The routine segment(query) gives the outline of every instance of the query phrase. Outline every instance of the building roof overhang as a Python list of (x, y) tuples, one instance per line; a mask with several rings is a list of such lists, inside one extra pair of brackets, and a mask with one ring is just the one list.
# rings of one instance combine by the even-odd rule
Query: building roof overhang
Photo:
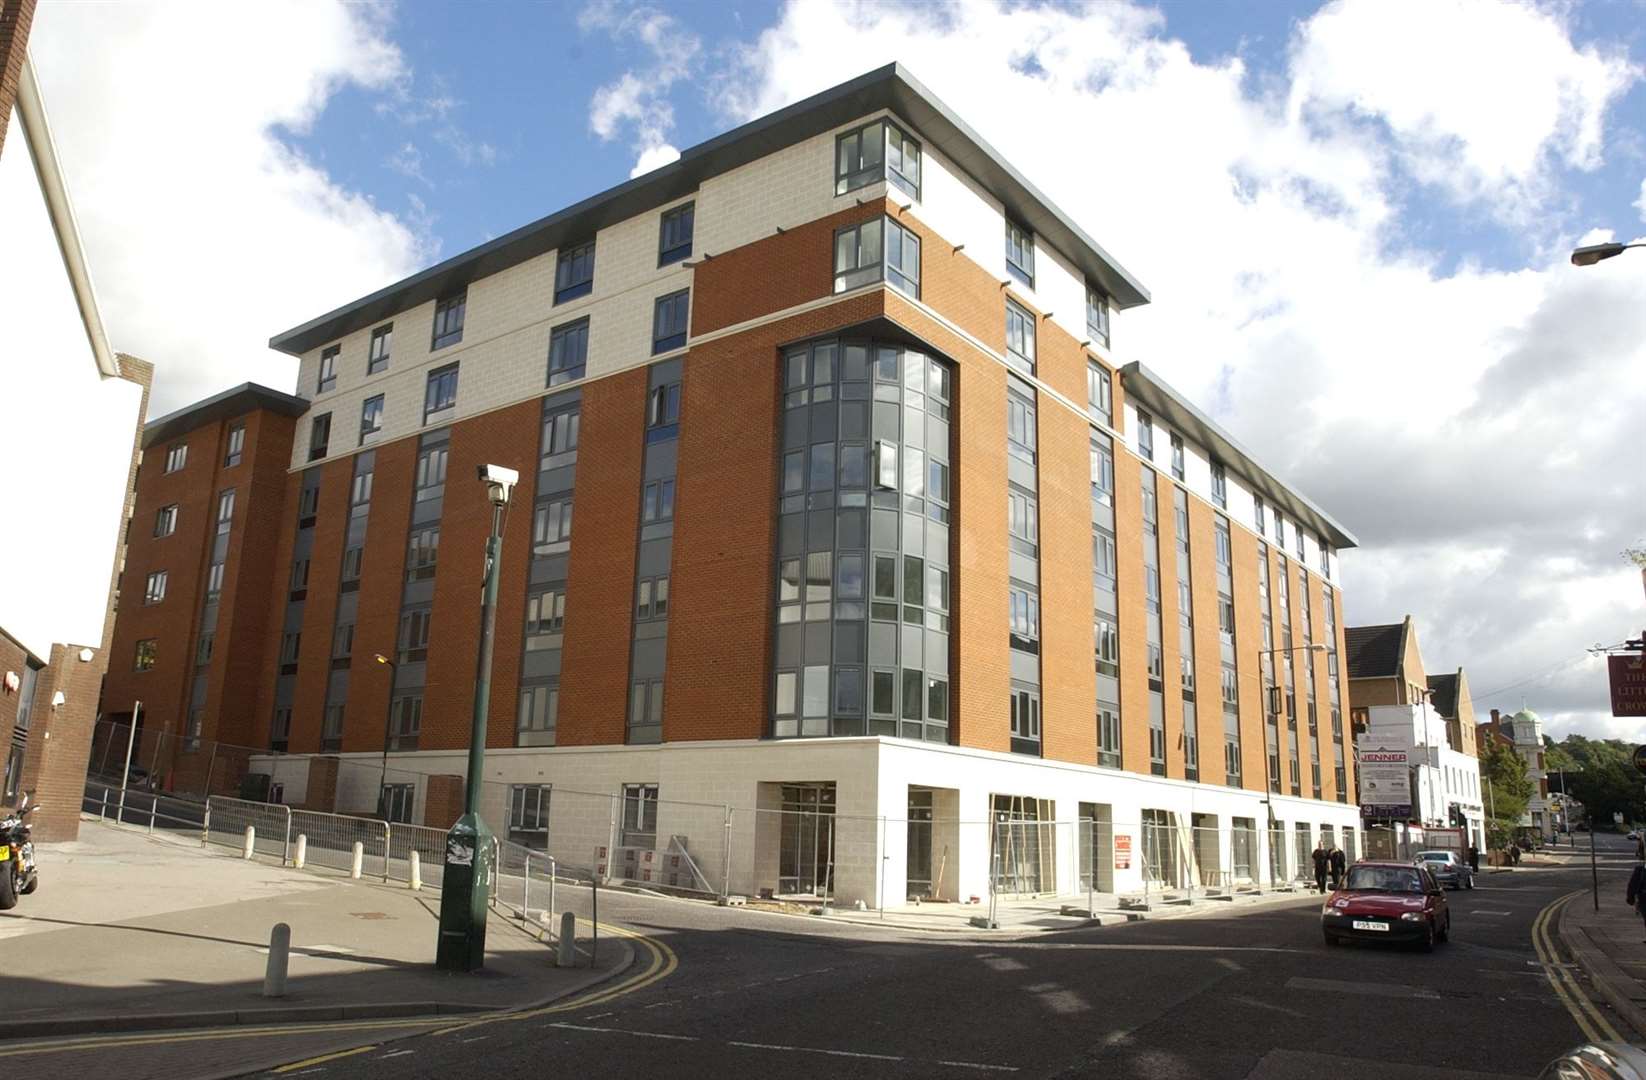
[(173, 439), (193, 429), (258, 410), (264, 410), (287, 416), (298, 416), (308, 410), (310, 404), (308, 400), (248, 382), (209, 397), (149, 422), (144, 426), (141, 446), (146, 449), (157, 443)]
[(1329, 514), (1262, 465), (1225, 430), (1148, 368), (1137, 361), (1124, 366), (1120, 372), (1126, 395), (1142, 404), (1187, 438), (1207, 448), (1214, 458), (1239, 475), (1270, 505), (1281, 509), (1295, 522), (1301, 522), (1338, 549), (1358, 547), (1357, 538)]
[(1032, 229), (1107, 293), (1114, 308), (1125, 309), (1149, 302), (1149, 291), (900, 63), (893, 63), (759, 118), (683, 151), (679, 159), (515, 230), (271, 338), (269, 347), (296, 356), (527, 260), (592, 236), (600, 229), (665, 205), (697, 190), (704, 181), (883, 109), (889, 109), (913, 127), (916, 134), (997, 198), (1009, 216)]

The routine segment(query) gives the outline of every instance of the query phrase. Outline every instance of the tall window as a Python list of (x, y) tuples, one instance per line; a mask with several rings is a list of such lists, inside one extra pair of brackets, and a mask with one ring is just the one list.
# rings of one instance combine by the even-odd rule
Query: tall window
[(435, 576), (438, 559), (440, 528), (437, 524), (413, 531), (409, 539), (406, 572), (407, 581), (425, 580)]
[(1009, 299), (1006, 303), (1006, 329), (1008, 360), (1013, 361), (1029, 373), (1034, 374), (1036, 361), (1035, 320), (1033, 315)]
[(559, 463), (546, 460), (575, 451), (578, 446), (580, 430), (580, 408), (574, 407), (553, 412), (545, 417), (542, 440), (544, 468)]
[(457, 399), (459, 372), (459, 365), (454, 364), (431, 371), (427, 376), (423, 422), (427, 426), (431, 421), (444, 422), (449, 419)]
[(1086, 289), (1086, 326), (1092, 340), (1100, 342), (1107, 348), (1110, 344), (1110, 323), (1108, 297), (1103, 293), (1089, 285)]
[(461, 342), (463, 334), (466, 308), (466, 290), (438, 301), (435, 309), (431, 341), (431, 351), (446, 347)]
[(158, 639), (151, 638), (139, 640), (136, 644), (134, 662), (134, 670), (139, 671), (151, 670), (155, 666), (158, 650)]
[(181, 470), (186, 465), (187, 451), (187, 443), (176, 443), (168, 447), (165, 461), (164, 472), (169, 474)]
[(1330, 574), (1330, 563), (1331, 549), (1323, 537), (1317, 534), (1316, 538), (1319, 555), (1319, 566), (1322, 574)]
[(689, 202), (662, 213), (660, 225), (659, 250), (658, 263), (660, 267), (688, 258), (692, 253), (695, 209), (695, 203)]
[(325, 457), (329, 451), (329, 439), (331, 423), (331, 417), (329, 413), (315, 415), (311, 421), (311, 433), (309, 455), (309, 461), (318, 460)]
[(359, 441), (360, 445), (363, 445), (372, 437), (381, 433), (384, 409), (384, 395), (379, 394), (365, 400), (362, 405)]
[(523, 687), (520, 692), (519, 711), (517, 719), (517, 734), (553, 734), (557, 726), (559, 695), (559, 685)]
[(1112, 383), (1109, 371), (1094, 361), (1088, 363), (1088, 411), (1100, 418), (1107, 424), (1112, 423)]
[(1031, 494), (1009, 485), (1007, 493), (1009, 541), (1013, 549), (1027, 555), (1034, 556), (1038, 553), (1038, 517), (1035, 499)]
[(1119, 661), (1118, 630), (1116, 622), (1110, 617), (1100, 616), (1095, 623), (1095, 666), (1098, 673), (1114, 678), (1119, 677)]
[(1097, 708), (1098, 720), (1098, 765), (1119, 769), (1121, 760), (1120, 720), (1118, 710), (1112, 706), (1100, 703)]
[(1006, 219), (1005, 224), (1005, 252), (1008, 271), (1011, 276), (1029, 288), (1034, 288), (1035, 258), (1033, 235), (1031, 231)]
[(586, 317), (573, 322), (556, 327), (551, 331), (547, 385), (554, 386), (581, 379), (585, 376), (590, 320)]
[(403, 663), (426, 660), (431, 620), (431, 611), (425, 608), (405, 612), (401, 615), (399, 638), (399, 662)]
[(421, 501), (441, 497), (446, 476), (449, 457), (448, 447), (438, 446), (423, 450), (419, 456), (415, 477), (415, 501)]
[(649, 523), (672, 520), (675, 500), (675, 482), (672, 478), (648, 482), (644, 485), (642, 499), (642, 522)]
[(884, 179), (914, 198), (919, 198), (921, 144), (890, 120), (877, 120), (840, 136), (836, 139), (836, 194), (844, 194)]
[(232, 522), (235, 503), (235, 493), (233, 488), (220, 492), (217, 513), (217, 532), (220, 534), (228, 532)]
[(1094, 501), (1104, 505), (1111, 505), (1114, 487), (1114, 467), (1112, 453), (1108, 446), (1098, 442), (1094, 439), (1089, 445), (1091, 494)]
[(242, 460), (245, 438), (245, 429), (244, 424), (236, 423), (228, 431), (224, 467), (226, 468), (238, 466)]
[(658, 786), (654, 784), (628, 784), (623, 787), (623, 810), (619, 843), (624, 847), (652, 848), (656, 843)]
[(1154, 445), (1152, 420), (1147, 413), (1140, 409), (1137, 414), (1138, 426), (1137, 436), (1139, 455), (1147, 461), (1152, 461)]
[(689, 304), (689, 290), (682, 290), (659, 298), (655, 301), (652, 351), (654, 355), (683, 347), (687, 339)]
[(657, 441), (674, 436), (678, 430), (680, 406), (681, 384), (677, 382), (655, 387), (649, 395), (647, 417), (647, 441)]
[(635, 621), (655, 621), (667, 618), (669, 603), (669, 577), (665, 575), (659, 577), (641, 579), (637, 585)]
[(638, 680), (631, 685), (628, 737), (630, 743), (660, 742), (662, 721), (664, 682), (659, 678), (652, 680)]
[(552, 554), (568, 549), (573, 519), (573, 501), (569, 496), (537, 505), (534, 515), (533, 548), (534, 555)]
[(919, 237), (887, 218), (874, 218), (839, 230), (835, 234), (834, 291), (841, 292), (883, 279), (908, 295), (919, 298), (920, 264)]
[(1256, 530), (1260, 536), (1265, 535), (1267, 530), (1266, 507), (1263, 497), (1254, 495), (1254, 519)]
[(175, 530), (178, 512), (177, 503), (160, 508), (157, 512), (153, 534), (156, 538), (171, 535)]
[(1013, 584), (1009, 589), (1010, 625), (1009, 643), (1012, 648), (1031, 653), (1038, 652), (1039, 630), (1039, 602), (1037, 593), (1024, 586)]
[(336, 371), (337, 361), (340, 354), (340, 345), (333, 345), (323, 350), (320, 356), (318, 375), (317, 392), (323, 393), (334, 389), (336, 384)]
[(1214, 521), (1214, 528), (1216, 559), (1219, 569), (1225, 572), (1229, 572), (1232, 564), (1232, 553), (1229, 526), (1225, 520), (1220, 517)]
[(1213, 461), (1211, 465), (1211, 495), (1213, 503), (1220, 508), (1227, 509), (1227, 477), (1224, 465), (1220, 462)]
[(1041, 700), (1038, 691), (1025, 688), (1013, 687), (1010, 702), (1010, 732), (1013, 739), (1039, 742), (1041, 735)]
[(367, 375), (380, 373), (388, 369), (392, 344), (393, 324), (389, 323), (374, 329), (369, 339)]
[(592, 290), (595, 254), (595, 242), (590, 240), (582, 244), (560, 249), (557, 260), (554, 303), (559, 304), (589, 294)]
[(1171, 460), (1170, 465), (1172, 476), (1179, 481), (1185, 480), (1185, 450), (1182, 438), (1177, 433), (1170, 433), (1170, 446)]
[(152, 604), (161, 602), (166, 594), (168, 575), (166, 570), (152, 572), (147, 575), (144, 598), (145, 604)]
[(529, 847), (542, 848), (547, 846), (551, 792), (551, 786), (546, 784), (511, 785), (509, 795), (508, 826), (511, 840)]
[(562, 633), (564, 628), (566, 594), (562, 586), (528, 596), (525, 633), (527, 650), (554, 647), (554, 642), (545, 639)]
[(1034, 400), (1009, 388), (1007, 396), (1008, 416), (1008, 452), (1030, 462), (1035, 461), (1036, 449), (1036, 413)]

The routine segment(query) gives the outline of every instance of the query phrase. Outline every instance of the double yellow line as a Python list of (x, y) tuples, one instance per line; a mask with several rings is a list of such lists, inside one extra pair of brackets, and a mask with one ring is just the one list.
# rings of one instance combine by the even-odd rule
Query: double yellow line
[(1550, 985), (1587, 1039), (1591, 1041), (1622, 1041), (1619, 1033), (1583, 992), (1569, 971), (1559, 960), (1549, 929), (1552, 919), (1566, 903), (1583, 893), (1579, 890), (1565, 895), (1552, 902), (1539, 913), (1532, 927), (1533, 944)]
[[(0, 1046), (0, 1059), (75, 1051), (291, 1036), (306, 1034), (429, 1028), (442, 1022), (440, 1017), (415, 1017), (224, 1028), (192, 1031), (139, 1033), (125, 1036), (91, 1036)], [(540, 1008), (517, 1012), (485, 1013), (432, 1033), (439, 1034), (500, 1022), (516, 1021), (549, 1014), (571, 1012), (608, 1002), (656, 983), (676, 970), (679, 958), (667, 944), (626, 928), (600, 924), (599, 932), (635, 942), (649, 959), (644, 969), (610, 986), (604, 986)], [(282, 1072), (374, 1049), (377, 1044), (329, 1053), (273, 1070)]]

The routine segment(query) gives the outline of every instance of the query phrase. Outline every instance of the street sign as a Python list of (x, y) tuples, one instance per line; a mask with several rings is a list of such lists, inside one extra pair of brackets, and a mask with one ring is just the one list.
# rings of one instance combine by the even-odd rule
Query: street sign
[(1632, 757), (1633, 763), (1638, 770), (1646, 774), (1646, 746), (1640, 746), (1635, 749)]
[(1646, 716), (1646, 654), (1612, 654), (1608, 658), (1613, 715), (1620, 717), (1635, 717)]
[(1132, 846), (1132, 837), (1128, 834), (1117, 834), (1114, 838), (1114, 869), (1129, 869), (1131, 864)]
[(1412, 814), (1412, 800), (1407, 750), (1379, 748), (1357, 751), (1363, 817), (1370, 819), (1407, 819)]

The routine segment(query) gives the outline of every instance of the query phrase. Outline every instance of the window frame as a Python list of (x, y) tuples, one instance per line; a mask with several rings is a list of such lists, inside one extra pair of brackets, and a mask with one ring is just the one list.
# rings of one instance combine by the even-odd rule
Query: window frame
[(157, 508), (153, 534), (153, 537), (158, 538), (169, 536), (175, 533), (179, 512), (179, 504), (173, 503)]
[(245, 422), (238, 422), (231, 425), (227, 432), (224, 468), (230, 468), (238, 466), (243, 459), (245, 435)]
[(392, 352), (393, 321), (372, 329), (368, 344), (368, 360), (366, 372), (368, 376), (382, 373), (388, 369)]
[(315, 414), (311, 419), (310, 430), (309, 461), (318, 461), (328, 456), (331, 430), (331, 412)]
[(163, 471), (164, 475), (180, 471), (186, 467), (188, 444), (184, 442), (174, 442), (168, 446)]
[(382, 434), (383, 426), (383, 418), (385, 411), (385, 394), (377, 394), (365, 399), (362, 404), (358, 445), (364, 446), (370, 437)]
[[(687, 347), (690, 329), (690, 288), (686, 287), (655, 298), (654, 305), (651, 354), (655, 356)], [(677, 312), (681, 323), (678, 331), (666, 335), (659, 333), (664, 327), (663, 321), (667, 315), (671, 320)]]
[[(1106, 348), (1110, 347), (1111, 339), (1110, 303), (1107, 294), (1087, 282), (1086, 287), (1086, 327), (1093, 340), (1099, 342)], [(1094, 323), (1094, 313), (1097, 319)]]
[(323, 348), (320, 355), (317, 372), (317, 395), (329, 392), (336, 388), (337, 374), (337, 362), (340, 357), (341, 343)]
[[(565, 245), (558, 249), (554, 282), (553, 304), (557, 306), (590, 294), (592, 290), (596, 259), (596, 238), (591, 238), (573, 245)], [(580, 265), (586, 265), (587, 275), (573, 281), (571, 275), (579, 272)]]
[(159, 604), (165, 600), (169, 578), (169, 571), (163, 569), (150, 572), (146, 577), (144, 597), (144, 605)]
[[(1009, 297), (1005, 300), (1006, 312), (1006, 353), (1008, 361), (1025, 370), (1032, 376), (1036, 372), (1037, 354), (1037, 317), (1025, 307)], [(1014, 345), (1014, 323), (1022, 329), (1021, 345), (1026, 345), (1026, 352), (1018, 345)]]
[[(429, 426), (432, 417), (442, 422), (455, 414), (455, 408), (458, 397), (460, 363), (451, 363), (432, 370), (427, 373), (425, 381), (425, 396), (423, 406), (423, 426)], [(437, 389), (444, 386), (448, 377), (450, 378), (450, 395), (445, 404), (433, 404), (445, 398), (444, 393), (437, 394)]]
[[(586, 376), (590, 326), (590, 317), (586, 316), (563, 323), (551, 329), (547, 365), (546, 386), (551, 387), (568, 384), (582, 379)], [(568, 363), (568, 352), (577, 351), (576, 363)]]
[(431, 353), (462, 342), (466, 318), (466, 287), (436, 300), (431, 327)]
[(1004, 220), (1005, 260), (1008, 274), (1030, 290), (1035, 289), (1035, 251), (1034, 234), (1032, 230), (1015, 222), (1007, 216)]
[[(695, 199), (665, 210), (660, 215), (659, 225), (658, 268), (690, 258), (693, 250), (695, 227)], [(671, 224), (676, 224), (683, 219), (686, 223), (684, 229), (684, 239), (679, 238), (677, 226), (674, 245), (669, 245)]]
[(134, 648), (133, 671), (138, 672), (150, 671), (154, 669), (158, 660), (159, 638), (146, 638), (137, 640)]

